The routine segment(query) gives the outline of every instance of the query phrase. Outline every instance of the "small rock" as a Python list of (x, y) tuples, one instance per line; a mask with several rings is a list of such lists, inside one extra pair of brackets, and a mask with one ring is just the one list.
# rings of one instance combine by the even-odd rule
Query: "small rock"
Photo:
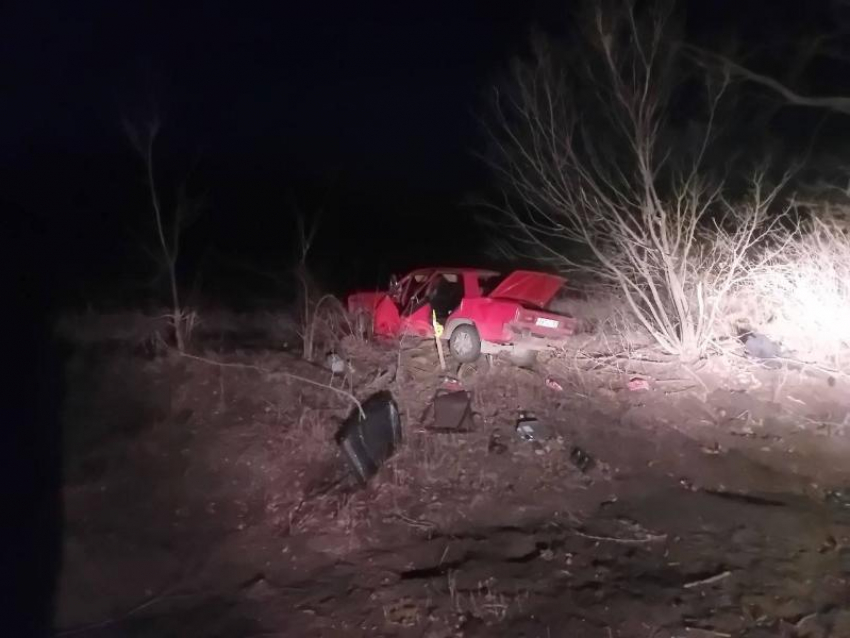
[(581, 448), (577, 446), (573, 446), (570, 455), (570, 459), (574, 466), (582, 472), (584, 473), (595, 467), (595, 459)]
[(331, 370), (335, 374), (341, 374), (345, 372), (347, 367), (346, 361), (342, 357), (335, 353), (331, 353), (327, 355), (325, 362), (326, 367)]
[(507, 451), (507, 447), (501, 440), (498, 433), (494, 433), (490, 438), (488, 445), (488, 452), (496, 454), (502, 454)]

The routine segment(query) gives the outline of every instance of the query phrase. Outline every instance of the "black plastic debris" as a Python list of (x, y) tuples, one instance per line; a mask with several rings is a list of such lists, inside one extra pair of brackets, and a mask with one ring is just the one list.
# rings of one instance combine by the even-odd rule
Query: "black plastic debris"
[(574, 466), (583, 473), (587, 472), (593, 468), (595, 464), (594, 458), (581, 448), (577, 446), (573, 446), (570, 455), (570, 459)]
[(336, 436), (336, 440), (353, 472), (363, 484), (375, 475), (383, 462), (390, 458), (402, 441), (401, 421), (397, 405), (390, 391), (382, 391), (371, 396), (362, 403), (363, 414), (356, 408), (342, 425)]
[(488, 442), (488, 453), (495, 454), (502, 454), (506, 452), (508, 448), (506, 444), (502, 441), (500, 436), (498, 432), (494, 432), (491, 436)]
[(551, 434), (548, 427), (535, 416), (526, 412), (520, 412), (516, 424), (516, 430), (521, 439), (528, 441), (542, 441), (551, 438)]
[(464, 390), (450, 391), (441, 388), (436, 394), (433, 403), (434, 421), (429, 430), (439, 432), (470, 432), (474, 427), (473, 413), (470, 394)]

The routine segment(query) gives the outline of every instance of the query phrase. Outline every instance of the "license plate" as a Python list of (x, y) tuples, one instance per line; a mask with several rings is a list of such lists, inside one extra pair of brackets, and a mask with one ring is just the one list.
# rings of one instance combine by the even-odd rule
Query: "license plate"
[(558, 328), (560, 323), (556, 320), (541, 317), (536, 319), (535, 325), (548, 328)]

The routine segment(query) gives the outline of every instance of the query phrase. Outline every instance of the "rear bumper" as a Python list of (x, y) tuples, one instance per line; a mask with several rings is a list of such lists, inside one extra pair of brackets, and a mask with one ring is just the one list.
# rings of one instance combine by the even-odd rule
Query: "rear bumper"
[(530, 326), (524, 323), (512, 323), (507, 325), (505, 330), (506, 342), (520, 343), (529, 349), (541, 349), (556, 348), (564, 345), (575, 332), (575, 326), (573, 320), (569, 323), (564, 323), (558, 328), (548, 328), (540, 326)]
[(485, 354), (498, 354), (504, 352), (524, 352), (533, 351), (540, 352), (557, 350), (567, 345), (569, 339), (568, 335), (553, 337), (547, 337), (531, 335), (516, 335), (508, 341), (499, 343), (501, 342), (482, 341), (482, 352)]

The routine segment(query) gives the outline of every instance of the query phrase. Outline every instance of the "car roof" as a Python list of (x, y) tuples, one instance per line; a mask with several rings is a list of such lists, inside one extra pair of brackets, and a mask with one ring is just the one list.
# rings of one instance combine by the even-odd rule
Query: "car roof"
[(499, 272), (486, 269), (478, 268), (452, 267), (431, 267), (429, 268), (422, 268), (410, 271), (404, 276), (409, 276), (424, 275), (436, 272), (450, 274), (473, 274), (482, 277), (500, 276)]

